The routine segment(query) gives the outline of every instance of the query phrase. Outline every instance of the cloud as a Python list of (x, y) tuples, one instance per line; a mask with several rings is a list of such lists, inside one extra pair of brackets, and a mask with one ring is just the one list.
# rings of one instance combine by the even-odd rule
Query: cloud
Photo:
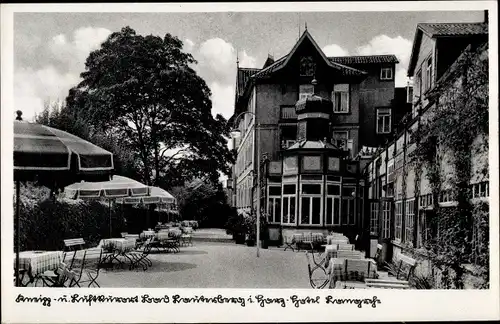
[(234, 85), (224, 85), (217, 82), (214, 82), (209, 84), (212, 94), (212, 111), (213, 115), (219, 114), (223, 115), (226, 119), (230, 118), (234, 111), (234, 107), (235, 89)]
[(378, 35), (371, 40), (368, 44), (361, 46), (356, 49), (357, 54), (362, 55), (392, 54), (393, 54), (398, 58), (399, 62), (396, 68), (396, 86), (406, 86), (407, 82), (407, 68), (411, 52), (412, 45), (411, 41), (400, 36), (394, 37), (392, 38), (386, 35)]
[[(219, 113), (228, 119), (234, 112), (234, 101), (235, 93), (236, 65), (237, 57), (235, 48), (232, 44), (220, 38), (212, 38), (201, 43), (197, 51), (192, 52), (195, 59), (199, 62), (195, 69), (199, 74), (207, 83), (212, 93), (212, 111), (214, 115)], [(257, 60), (243, 49), (238, 54), (238, 58), (240, 67), (253, 68), (257, 67)]]
[(329, 44), (331, 45), (326, 45), (322, 50), (326, 56), (330, 57), (341, 56), (348, 56), (349, 54), (349, 52), (340, 46), (336, 44)]
[(201, 44), (199, 51), (200, 59), (211, 68), (215, 70), (219, 70), (232, 65), (235, 64), (235, 52), (234, 48), (231, 43), (229, 43), (220, 38), (214, 38), (206, 41)]
[(187, 52), (192, 52), (196, 44), (191, 40), (189, 39), (185, 39), (183, 43), (183, 49)]
[(109, 35), (111, 31), (104, 28), (83, 27), (79, 29), (75, 30), (71, 38), (64, 34), (59, 34), (51, 38), (49, 42), (43, 45), (42, 50), (46, 50), (50, 55), (50, 59), (51, 63), (44, 65), (37, 69), (22, 67), (16, 67), (14, 75), (14, 98), (15, 110), (19, 109), (23, 111), (23, 116), (28, 120), (32, 118), (43, 110), (44, 102), (59, 100), (63, 101), (67, 95), (70, 88), (77, 84), (80, 80), (79, 74), (84, 70), (84, 63), (90, 52), (99, 48), (101, 44)]
[(256, 68), (257, 66), (256, 58), (253, 57), (248, 55), (246, 52), (247, 51), (243, 51), (239, 53), (239, 58), (238, 56), (240, 67), (249, 68)]
[(85, 66), (84, 65), (86, 59), (91, 52), (99, 48), (111, 33), (111, 31), (105, 28), (84, 27), (75, 30), (72, 36), (72, 40), (69, 42), (65, 34), (60, 34), (52, 38), (52, 42), (48, 44), (51, 53), (54, 58), (67, 69), (75, 73), (79, 73), (83, 71)]
[(27, 68), (22, 68), (15, 71), (14, 78), (14, 102), (15, 110), (19, 110), (23, 111), (23, 115), (27, 120), (31, 120), (35, 115), (43, 110), (44, 106), (44, 102), (49, 101), (64, 100), (70, 87), (78, 82), (79, 78), (77, 73), (60, 73), (54, 66), (50, 65), (39, 70), (35, 70)]

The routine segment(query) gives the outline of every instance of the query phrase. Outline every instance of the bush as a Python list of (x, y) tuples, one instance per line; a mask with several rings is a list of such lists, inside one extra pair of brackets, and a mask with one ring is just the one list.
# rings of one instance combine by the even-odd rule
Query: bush
[[(75, 238), (82, 238), (91, 246), (96, 246), (102, 238), (109, 238), (109, 227), (110, 215), (109, 206), (98, 201), (74, 201), (46, 199), (35, 203), (20, 203), (20, 250), (64, 250), (64, 239)], [(124, 218), (119, 208), (111, 208), (112, 237), (120, 237), (120, 233), (124, 231), (125, 225)]]

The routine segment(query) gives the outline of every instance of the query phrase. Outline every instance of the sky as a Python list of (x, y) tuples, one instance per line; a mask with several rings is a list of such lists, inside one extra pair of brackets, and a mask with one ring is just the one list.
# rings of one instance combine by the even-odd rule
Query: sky
[(406, 86), (406, 73), (417, 22), (482, 22), (483, 11), (436, 12), (425, 11), (419, 12), (280, 12), (158, 13), (14, 13), (14, 110), (23, 110), (23, 117), (29, 120), (42, 111), (45, 102), (64, 101), (70, 88), (78, 83), (80, 73), (84, 71), (84, 62), (91, 51), (96, 50), (109, 34), (126, 26), (133, 28), (138, 34), (163, 36), (168, 32), (183, 41), (185, 51), (190, 52), (198, 62), (195, 69), (208, 85), (212, 92), (213, 114), (219, 113), (228, 119), (233, 112), (236, 75), (236, 59), (238, 54), (240, 67), (262, 67), (269, 53), (276, 59), (290, 52), (307, 23), (308, 30), (327, 56), (395, 54), (400, 62), (396, 69), (396, 86)]

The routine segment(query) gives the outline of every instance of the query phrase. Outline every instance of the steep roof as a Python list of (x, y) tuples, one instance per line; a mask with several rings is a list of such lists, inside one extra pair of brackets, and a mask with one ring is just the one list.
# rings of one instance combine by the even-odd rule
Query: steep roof
[(341, 71), (344, 75), (362, 75), (367, 73), (352, 67), (346, 66), (340, 63), (333, 62), (327, 58), (323, 52), (306, 29), (300, 38), (297, 42), (292, 49), (289, 54), (284, 56), (269, 66), (263, 69), (259, 72), (255, 74), (255, 78), (261, 78), (269, 75), (276, 71), (277, 71), (286, 66), (289, 61), (294, 54), (302, 43), (307, 39), (311, 42), (313, 46), (324, 60), (326, 64)]
[(252, 68), (239, 68), (238, 66), (237, 76), (236, 95), (239, 96), (243, 95), (244, 92), (249, 81), (251, 76), (260, 71), (260, 69)]
[(368, 64), (374, 64), (393, 63), (397, 64), (399, 61), (395, 55), (371, 55), (367, 56), (350, 56), (328, 57), (331, 62), (337, 63), (345, 65)]
[(447, 36), (479, 35), (486, 34), (488, 33), (488, 24), (484, 23), (419, 23), (418, 25), (422, 31), (430, 37)]
[(448, 37), (468, 37), (488, 34), (488, 24), (484, 22), (479, 23), (421, 23), (417, 24), (413, 45), (408, 68), (408, 77), (414, 76), (413, 75), (415, 67), (418, 57), (418, 53), (423, 34), (424, 34), (431, 38)]

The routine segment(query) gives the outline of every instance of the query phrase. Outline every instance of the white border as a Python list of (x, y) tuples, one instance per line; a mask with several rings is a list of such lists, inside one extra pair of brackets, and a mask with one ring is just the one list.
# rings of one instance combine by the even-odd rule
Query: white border
[[(445, 1), (441, 2), (403, 2), (323, 3), (240, 3), (124, 4), (36, 4), (2, 5), (1, 18), (2, 61), (1, 65), (2, 125), (2, 236), (2, 321), (11, 323), (18, 322), (142, 322), (227, 322), (240, 321), (244, 322), (267, 321), (364, 321), (387, 320), (399, 321), (418, 320), (422, 321), (499, 319), (499, 260), (498, 256), (499, 228), (498, 200), (493, 198), (499, 197), (498, 158), (498, 65), (498, 55), (497, 32), (498, 28), (497, 5), (496, 1)], [(247, 297), (259, 293), (269, 297), (286, 297), (295, 294), (302, 296), (368, 297), (376, 296), (383, 302), (374, 309), (368, 305), (358, 308), (354, 305), (303, 305), (298, 308), (288, 305), (285, 309), (275, 304), (262, 308), (254, 303), (246, 306), (209, 304), (174, 305), (170, 304), (97, 304), (91, 307), (84, 304), (67, 304), (63, 307), (56, 305), (46, 307), (35, 304), (14, 304), (14, 297), (17, 289), (12, 288), (13, 231), (12, 204), (13, 189), (12, 158), (12, 121), (14, 117), (10, 105), (13, 93), (13, 12), (20, 12), (210, 12), (243, 11), (263, 12), (274, 11), (286, 12), (299, 11), (303, 12), (320, 11), (365, 11), (482, 10), (489, 9), (490, 97), (490, 194), (491, 200), (490, 227), (491, 257), (491, 289), (483, 291), (418, 291), (358, 290), (287, 290), (185, 289), (100, 289), (99, 293), (121, 296), (148, 294), (157, 296), (179, 294), (186, 296), (202, 295), (209, 296), (218, 295)], [(37, 296), (41, 293), (52, 296), (75, 293), (75, 290), (39, 289), (24, 288), (23, 293)], [(79, 289), (78, 294), (97, 293), (92, 289)]]

